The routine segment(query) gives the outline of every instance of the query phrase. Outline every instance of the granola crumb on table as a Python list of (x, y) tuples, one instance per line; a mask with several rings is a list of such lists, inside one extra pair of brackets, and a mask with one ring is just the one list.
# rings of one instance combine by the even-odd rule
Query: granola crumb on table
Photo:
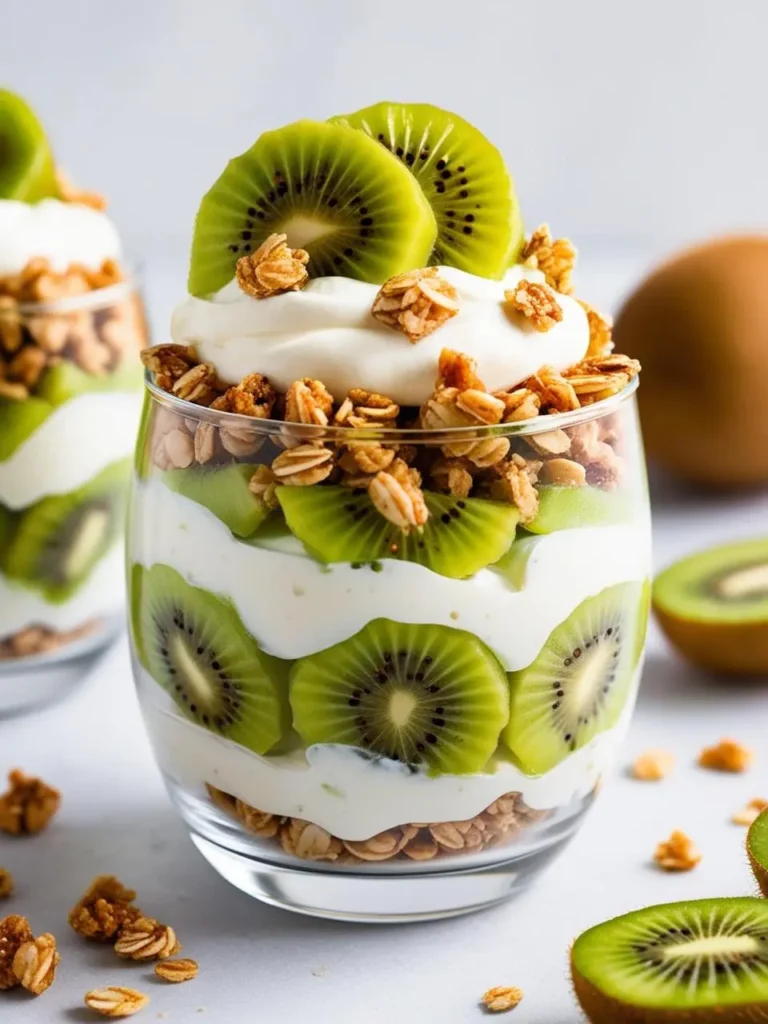
[(484, 1007), (490, 1012), (506, 1012), (512, 1010), (519, 1005), (524, 996), (523, 990), (517, 987), (511, 986), (497, 986), (487, 990), (482, 997), (481, 1001)]
[(0, 991), (6, 990), (17, 987), (20, 983), (13, 969), (13, 963), (17, 952), (25, 943), (33, 941), (34, 937), (27, 919), (19, 915), (10, 915), (0, 920)]
[(674, 767), (675, 757), (670, 751), (659, 749), (650, 749), (638, 756), (632, 767), (632, 774), (634, 778), (643, 781), (658, 781), (664, 779)]
[(114, 946), (115, 953), (120, 957), (139, 961), (155, 959), (167, 959), (179, 951), (181, 947), (174, 931), (171, 927), (161, 924), (152, 918), (140, 917), (124, 923)]
[(731, 820), (735, 824), (749, 826), (753, 823), (768, 806), (768, 800), (761, 798), (753, 798), (742, 808), (734, 813)]
[(4, 868), (0, 867), (0, 899), (8, 898), (13, 894), (15, 886), (14, 879), (10, 871)]
[(701, 855), (691, 838), (679, 830), (674, 830), (668, 840), (658, 844), (655, 851), (654, 859), (658, 866), (666, 871), (675, 871), (682, 872), (692, 870), (701, 860)]
[(142, 912), (132, 904), (137, 895), (135, 891), (127, 888), (114, 876), (104, 875), (95, 878), (69, 914), (69, 924), (76, 933), (88, 939), (105, 942), (114, 941), (124, 927), (143, 917)]
[(84, 1003), (90, 1009), (104, 1016), (114, 1018), (122, 1018), (130, 1016), (138, 1012), (145, 1007), (150, 1001), (148, 996), (134, 989), (120, 986), (111, 986), (104, 988), (91, 990), (84, 995)]
[(56, 969), (60, 961), (55, 938), (51, 933), (44, 933), (37, 938), (26, 941), (15, 952), (12, 968), (15, 976), (20, 985), (35, 996), (39, 996), (51, 986), (55, 979)]
[(175, 960), (171, 959), (163, 960), (155, 965), (154, 972), (160, 978), (171, 983), (180, 983), (194, 979), (197, 975), (199, 970), (199, 966), (195, 960), (186, 958)]
[(738, 773), (744, 773), (751, 765), (755, 756), (751, 750), (738, 742), (730, 739), (723, 739), (716, 745), (702, 750), (698, 759), (699, 766), (707, 769), (725, 772)]
[(25, 775), (20, 769), (14, 769), (8, 774), (9, 790), (0, 797), (0, 831), (15, 836), (36, 834), (45, 829), (59, 809), (61, 798), (59, 791), (48, 785), (40, 778)]

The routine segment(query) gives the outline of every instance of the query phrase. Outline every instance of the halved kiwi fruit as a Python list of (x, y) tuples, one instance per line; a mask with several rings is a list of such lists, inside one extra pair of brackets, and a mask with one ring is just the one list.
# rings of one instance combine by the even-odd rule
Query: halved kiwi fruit
[(662, 630), (680, 653), (695, 664), (711, 671), (744, 675), (765, 675), (768, 671), (768, 537), (719, 546), (689, 556), (673, 564), (658, 575), (653, 583), (653, 607)]
[(62, 602), (68, 599), (87, 578), (98, 561), (119, 537), (125, 520), (126, 491), (130, 473), (130, 460), (123, 460), (113, 464), (83, 487), (67, 494), (47, 497), (20, 513), (17, 525), (1, 567), (6, 575), (40, 591), (48, 601)]
[(747, 850), (753, 872), (763, 895), (768, 897), (768, 810), (762, 812), (750, 827), (747, 838)]
[(592, 486), (570, 487), (551, 485), (543, 485), (538, 488), (539, 508), (534, 520), (526, 524), (525, 529), (533, 534), (548, 534), (560, 530), (613, 524), (628, 520), (631, 514), (627, 497), (620, 492), (608, 491)]
[(270, 513), (261, 498), (249, 490), (249, 482), (258, 466), (232, 463), (222, 466), (167, 470), (163, 475), (163, 480), (170, 489), (191, 500), (204, 506), (218, 518), (239, 538), (249, 538), (257, 531)]
[(339, 125), (304, 120), (263, 134), (249, 150), (232, 160), (202, 200), (195, 224), (188, 287), (192, 295), (205, 296), (232, 281), (237, 260), (258, 248), (259, 244), (273, 232), (286, 233), (289, 245), (308, 251), (310, 277), (338, 275), (379, 283), (397, 273), (425, 265), (437, 233), (434, 215), (418, 184), (398, 160), (366, 136)]
[(577, 938), (571, 950), (571, 971), (576, 995), (591, 1024), (672, 1024), (677, 1021), (711, 1024), (768, 1020), (768, 901), (738, 897), (698, 900), (648, 907), (613, 919), (593, 927)]
[(430, 263), (452, 266), (474, 274), (499, 279), (519, 253), (524, 241), (523, 225), (512, 179), (500, 153), (478, 129), (460, 117), (431, 105), (381, 102), (347, 115), (336, 117), (331, 120), (360, 130), (378, 142), (409, 168), (429, 200), (437, 220), (438, 237), (430, 259)]
[(287, 693), (288, 664), (265, 654), (247, 631), (234, 608), (229, 602), (203, 589), (191, 586), (174, 570), (162, 564), (147, 570), (139, 570), (139, 581), (134, 576), (132, 598), (132, 623), (140, 638), (138, 647), (153, 678), (166, 689), (186, 715), (205, 728), (261, 754), (266, 753), (280, 740), (290, 726)]
[(339, 562), (365, 563), (390, 558), (417, 562), (444, 576), (462, 578), (469, 576), (501, 557), (513, 542), (519, 516), (516, 509), (509, 504), (481, 499), (461, 499), (429, 492), (424, 496), (431, 515), (423, 529), (406, 535), (379, 514), (365, 491), (336, 486), (309, 488), (279, 487), (277, 496), (289, 527), (313, 556), (326, 563)]
[(511, 696), (510, 720), (503, 737), (512, 752), (527, 771), (538, 774), (548, 771), (599, 733), (611, 728), (618, 720), (629, 696), (634, 670), (642, 647), (638, 643), (637, 634), (641, 626), (643, 587), (642, 583), (622, 583), (606, 589), (581, 603), (566, 620), (553, 630), (534, 662), (526, 668), (510, 674)]
[(9, 459), (14, 453), (35, 431), (46, 420), (53, 410), (52, 406), (46, 401), (35, 397), (29, 397), (22, 401), (0, 399), (0, 462)]
[(427, 769), (431, 774), (481, 772), (494, 750), (509, 714), (507, 678), (493, 653), (472, 634), (444, 626), (401, 623), (377, 618), (352, 637), (325, 650), (297, 661), (291, 671), (290, 696), (295, 728), (308, 745), (321, 743), (350, 745), (368, 753)]
[(138, 360), (125, 359), (114, 372), (103, 375), (95, 375), (84, 371), (69, 360), (64, 360), (60, 363), (47, 369), (42, 376), (36, 388), (36, 396), (56, 407), (82, 394), (110, 391), (132, 391), (140, 389), (143, 378), (143, 370)]
[(33, 110), (21, 97), (6, 89), (0, 89), (0, 199), (13, 199), (31, 202), (59, 194), (55, 172), (55, 163), (44, 131)]

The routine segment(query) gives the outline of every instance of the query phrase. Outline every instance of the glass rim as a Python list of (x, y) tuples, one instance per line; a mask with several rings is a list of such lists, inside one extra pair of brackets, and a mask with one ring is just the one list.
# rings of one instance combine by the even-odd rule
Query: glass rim
[[(139, 262), (128, 261), (119, 263), (124, 275), (123, 279), (112, 284), (75, 295), (42, 301), (18, 303), (12, 307), (12, 316), (22, 316), (62, 313), (96, 309), (112, 305), (129, 297), (136, 292), (143, 277), (143, 267)], [(0, 308), (0, 320), (5, 312)]]
[[(359, 440), (380, 439), (385, 435), (387, 440), (420, 443), (443, 441), (480, 440), (487, 437), (506, 436), (530, 436), (570, 427), (608, 416), (633, 397), (639, 385), (639, 377), (635, 375), (621, 391), (607, 398), (575, 410), (558, 413), (550, 413), (517, 422), (440, 428), (431, 430), (420, 428), (390, 428), (383, 424), (372, 423), (369, 427), (353, 427), (354, 438)], [(165, 391), (154, 382), (151, 371), (145, 370), (144, 381), (147, 394), (161, 405), (184, 418), (207, 422), (230, 428), (244, 429), (269, 436), (284, 436), (288, 433), (309, 440), (349, 442), (352, 431), (347, 427), (331, 424), (326, 426), (265, 418), (258, 418), (193, 404)]]

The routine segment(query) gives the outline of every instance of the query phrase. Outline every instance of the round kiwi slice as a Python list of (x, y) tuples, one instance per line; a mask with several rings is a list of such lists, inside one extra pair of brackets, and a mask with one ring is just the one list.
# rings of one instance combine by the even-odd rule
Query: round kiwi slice
[(0, 89), (0, 198), (34, 202), (46, 197), (59, 195), (59, 190), (56, 182), (55, 165), (43, 128), (29, 105), (21, 97), (6, 89)]
[(768, 810), (762, 812), (750, 827), (747, 838), (747, 850), (754, 875), (764, 896), (768, 897)]
[(452, 266), (477, 275), (496, 279), (501, 278), (520, 252), (524, 241), (523, 225), (512, 179), (500, 153), (478, 129), (456, 115), (427, 104), (403, 104), (383, 102), (331, 120), (360, 130), (376, 140), (409, 168), (429, 199), (437, 220), (439, 234), (429, 263)]
[(266, 753), (280, 740), (289, 727), (287, 692), (287, 664), (265, 654), (246, 630), (235, 610), (228, 602), (205, 590), (191, 586), (176, 572), (167, 566), (157, 565), (148, 570), (139, 570), (139, 580), (134, 569), (131, 600), (133, 628), (139, 637), (138, 649), (154, 679), (167, 690), (182, 710), (199, 725), (261, 754)]
[(554, 485), (543, 485), (537, 488), (539, 496), (539, 508), (535, 519), (524, 527), (528, 532), (536, 534), (548, 534), (559, 530), (612, 524), (631, 520), (632, 510), (627, 496), (621, 492), (607, 491), (593, 486), (570, 487)]
[(642, 622), (643, 588), (642, 583), (622, 583), (606, 589), (581, 603), (566, 620), (553, 630), (534, 662), (526, 668), (510, 675), (512, 697), (509, 723), (504, 733), (504, 740), (526, 771), (543, 773), (556, 766), (570, 753), (582, 747), (597, 734), (611, 728), (619, 718), (627, 700), (640, 650), (636, 636)]
[(325, 650), (297, 661), (291, 671), (290, 696), (295, 728), (307, 744), (333, 743), (353, 746), (373, 754), (424, 768), (431, 773), (478, 773), (487, 764), (508, 717), (508, 688), (505, 674), (492, 652), (472, 634), (444, 626), (408, 624), (377, 618), (352, 637)]
[(571, 971), (577, 999), (592, 1024), (672, 1024), (677, 1021), (707, 1024), (768, 1020), (768, 901), (747, 897), (696, 900), (648, 907), (599, 924), (578, 937), (571, 949)]
[(768, 674), (768, 537), (719, 546), (695, 554), (673, 564), (658, 575), (653, 584), (653, 607), (660, 625), (670, 642), (691, 662), (712, 671), (755, 676)]
[(225, 524), (235, 536), (245, 539), (254, 535), (269, 514), (269, 510), (261, 499), (249, 489), (249, 482), (258, 466), (238, 463), (232, 463), (228, 465), (167, 470), (163, 475), (163, 481), (170, 489), (191, 500), (204, 506)]
[(434, 215), (418, 184), (399, 161), (361, 133), (330, 123), (302, 121), (262, 134), (251, 148), (230, 162), (201, 202), (195, 225), (188, 286), (192, 295), (205, 296), (232, 281), (237, 260), (255, 249), (273, 232), (286, 233), (291, 246), (309, 252), (308, 271), (311, 277), (338, 275), (379, 283), (397, 273), (426, 265), (437, 231)]
[(65, 602), (87, 578), (96, 564), (118, 538), (123, 528), (125, 516), (126, 489), (130, 476), (130, 460), (122, 460), (109, 467), (83, 487), (67, 494), (46, 497), (21, 513), (2, 566), (8, 577), (21, 581), (38, 590), (51, 602)]
[(406, 535), (379, 514), (365, 491), (338, 486), (325, 486), (312, 488), (278, 487), (277, 496), (289, 527), (313, 556), (324, 562), (370, 563), (389, 558), (417, 562), (444, 576), (463, 579), (499, 559), (513, 544), (519, 515), (514, 507), (504, 503), (480, 499), (461, 499), (425, 491), (430, 517), (423, 529)]

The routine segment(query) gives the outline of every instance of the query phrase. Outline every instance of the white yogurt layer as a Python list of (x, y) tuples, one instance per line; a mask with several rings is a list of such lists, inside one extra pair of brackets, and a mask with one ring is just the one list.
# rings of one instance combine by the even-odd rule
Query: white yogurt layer
[(562, 321), (545, 333), (538, 332), (520, 315), (507, 311), (504, 305), (504, 291), (523, 278), (543, 282), (542, 272), (518, 266), (511, 268), (503, 281), (488, 280), (453, 268), (440, 268), (441, 275), (455, 286), (459, 294), (460, 312), (428, 337), (414, 345), (400, 332), (379, 323), (370, 313), (379, 286), (341, 277), (312, 279), (303, 290), (258, 300), (244, 293), (234, 280), (209, 300), (190, 297), (177, 308), (172, 319), (173, 342), (196, 345), (200, 358), (214, 364), (222, 379), (236, 383), (251, 372), (264, 373), (283, 392), (295, 380), (306, 376), (322, 380), (337, 400), (343, 398), (351, 387), (364, 387), (387, 395), (402, 405), (420, 405), (434, 389), (439, 354), (443, 348), (455, 349), (477, 359), (478, 373), (491, 391), (515, 385), (547, 364), (563, 369), (578, 362), (588, 350), (589, 329), (585, 312), (572, 297), (557, 295), (564, 314)]
[(122, 249), (117, 229), (106, 214), (85, 206), (53, 199), (46, 199), (34, 204), (13, 200), (0, 200), (0, 275), (11, 275), (19, 273), (31, 259), (46, 258), (54, 270), (61, 272), (76, 262), (96, 271), (106, 259), (119, 259)]
[(58, 631), (70, 631), (92, 620), (115, 614), (122, 608), (124, 600), (125, 578), (123, 545), (120, 541), (98, 562), (89, 578), (68, 601), (61, 603), (51, 603), (34, 590), (0, 575), (0, 639), (33, 625), (43, 625)]
[(509, 761), (500, 761), (492, 774), (429, 776), (391, 760), (370, 761), (352, 748), (336, 745), (320, 745), (285, 756), (262, 757), (179, 716), (157, 684), (142, 670), (142, 706), (157, 757), (164, 771), (181, 785), (198, 791), (206, 782), (268, 813), (305, 818), (344, 840), (357, 841), (407, 822), (461, 821), (474, 817), (505, 793), (520, 792), (528, 806), (539, 811), (560, 808), (590, 793), (605, 772), (611, 768), (631, 715), (634, 698), (630, 699), (618, 726), (596, 737), (543, 776), (528, 776)]
[(140, 392), (100, 392), (79, 395), (60, 406), (22, 443), (8, 459), (0, 462), (0, 503), (13, 510), (23, 509), (46, 496), (66, 493), (81, 487), (111, 464), (133, 454), (143, 398)]
[(158, 480), (135, 484), (132, 549), (133, 559), (148, 568), (158, 562), (177, 570), (189, 583), (229, 597), (246, 626), (265, 651), (284, 659), (295, 659), (321, 650), (353, 635), (374, 618), (386, 617), (409, 623), (440, 624), (472, 632), (494, 650), (508, 671), (523, 668), (534, 660), (550, 632), (586, 598), (622, 581), (642, 581), (649, 576), (649, 541), (644, 524), (593, 527), (543, 536), (527, 566), (524, 590), (516, 592), (499, 572), (484, 569), (468, 580), (449, 579), (413, 562), (384, 559), (379, 572), (340, 563), (327, 567), (285, 544), (271, 550), (237, 541), (225, 525), (205, 508), (174, 492)]

